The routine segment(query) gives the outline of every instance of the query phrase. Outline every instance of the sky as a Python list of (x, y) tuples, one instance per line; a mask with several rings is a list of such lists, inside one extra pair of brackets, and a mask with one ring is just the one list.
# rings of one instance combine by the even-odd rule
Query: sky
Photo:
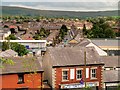
[(2, 0), (1, 5), (4, 6), (14, 6), (23, 7), (35, 9), (46, 10), (53, 10), (68, 11), (99, 11), (114, 10), (118, 10), (118, 3), (120, 0)]

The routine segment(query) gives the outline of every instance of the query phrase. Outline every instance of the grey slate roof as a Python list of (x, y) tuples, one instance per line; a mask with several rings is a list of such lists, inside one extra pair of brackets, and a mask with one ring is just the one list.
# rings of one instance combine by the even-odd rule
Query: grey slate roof
[(9, 59), (13, 60), (14, 64), (15, 65), (3, 64), (4, 69), (3, 67), (2, 72), (0, 72), (0, 74), (6, 74), (19, 73), (32, 72), (43, 71), (43, 70), (39, 62), (36, 57), (13, 57), (15, 58), (11, 57), (13, 58), (7, 58), (5, 59)]
[(83, 40), (79, 43), (74, 46), (75, 47), (81, 46), (85, 47), (87, 45), (91, 42), (89, 39), (85, 39)]
[(120, 39), (91, 39), (91, 41), (95, 44), (99, 46), (118, 46), (118, 45), (120, 41)]
[[(52, 66), (60, 66), (75, 65), (84, 65), (84, 50), (85, 48), (83, 47), (66, 47), (62, 48), (59, 47), (55, 48), (49, 48), (48, 52), (51, 58), (51, 61), (50, 61), (52, 64)], [(98, 54), (95, 50), (94, 48), (86, 48), (86, 57), (86, 61), (88, 65), (91, 64), (101, 64), (100, 58)]]
[(107, 70), (103, 72), (103, 82), (111, 82), (120, 81), (120, 77), (119, 79), (120, 74), (118, 70)]
[(120, 67), (120, 64), (119, 66), (120, 62), (120, 58), (119, 60), (120, 56), (102, 56), (101, 58), (102, 62), (106, 65), (103, 67)]
[(47, 37), (47, 41), (53, 41), (59, 33), (59, 31), (58, 30), (54, 30), (54, 32), (50, 33), (51, 34)]
[(18, 53), (13, 50), (10, 49), (5, 51), (0, 52), (0, 57), (13, 57), (18, 56)]

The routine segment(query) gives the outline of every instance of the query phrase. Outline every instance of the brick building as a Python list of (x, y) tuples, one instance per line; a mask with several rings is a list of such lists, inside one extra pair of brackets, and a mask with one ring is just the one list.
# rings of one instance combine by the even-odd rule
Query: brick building
[(43, 83), (42, 85), (43, 70), (40, 65), (38, 61), (35, 57), (27, 57), (29, 58), (23, 57), (16, 57), (12, 58), (8, 58), (11, 59), (14, 61), (14, 65), (3, 64), (4, 69), (3, 67), (2, 72), (0, 72), (0, 80), (2, 84), (0, 87), (3, 90), (6, 88), (8, 89), (9, 88), (11, 89), (12, 87), (12, 90), (28, 90), (30, 88), (42, 88)]
[(91, 87), (97, 89), (101, 88), (102, 86), (102, 66), (105, 64), (100, 63), (100, 58), (98, 54), (95, 50), (94, 48), (86, 48), (86, 67), (84, 61), (85, 61), (84, 56), (84, 52), (85, 48), (81, 47), (77, 47), (71, 48), (73, 47), (66, 47), (62, 48), (58, 47), (60, 48), (49, 48), (46, 53), (43, 59), (43, 66), (45, 75), (44, 76), (46, 77), (44, 77), (52, 87), (53, 88), (67, 89), (80, 88), (78, 89), (86, 87), (85, 86), (85, 81), (87, 87)]

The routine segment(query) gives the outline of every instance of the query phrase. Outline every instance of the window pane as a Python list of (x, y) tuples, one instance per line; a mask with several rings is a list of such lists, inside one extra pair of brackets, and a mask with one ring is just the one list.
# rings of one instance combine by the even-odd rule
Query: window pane
[(63, 79), (64, 80), (68, 80), (68, 71), (63, 71), (63, 77), (62, 75)]
[(76, 75), (78, 76), (76, 76), (78, 80), (79, 79), (82, 78), (82, 70), (77, 70), (77, 71)]
[(92, 78), (96, 78), (96, 69), (92, 69), (91, 72), (91, 74)]

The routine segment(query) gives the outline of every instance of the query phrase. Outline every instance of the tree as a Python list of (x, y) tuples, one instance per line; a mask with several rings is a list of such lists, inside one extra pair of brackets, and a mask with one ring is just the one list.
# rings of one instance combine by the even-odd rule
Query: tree
[(8, 49), (9, 49), (9, 43), (7, 42), (3, 42), (2, 45), (2, 51), (4, 51)]
[(36, 35), (32, 37), (36, 40), (39, 40), (43, 38), (46, 38), (50, 33), (50, 31), (48, 31), (43, 28), (39, 29), (41, 30), (36, 30), (38, 31), (34, 34)]
[(9, 40), (16, 40), (17, 39), (14, 34), (9, 35), (6, 39)]
[(25, 47), (26, 46), (16, 43), (11, 43), (11, 45), (10, 45), (12, 50), (16, 51), (20, 57), (21, 56), (25, 55), (29, 52), (28, 51)]
[(90, 38), (115, 38), (115, 33), (114, 32), (108, 23), (106, 22), (105, 21), (103, 18), (99, 18), (97, 19), (92, 22), (93, 24), (93, 25), (92, 29), (87, 31), (87, 37)]
[(9, 28), (9, 26), (5, 25), (4, 24), (4, 28)]
[(87, 35), (87, 31), (85, 23), (83, 26), (83, 34), (86, 35)]
[(18, 53), (19, 56), (22, 56), (27, 54), (28, 52), (28, 51), (25, 47), (25, 46), (17, 43), (3, 42), (2, 47), (3, 52), (4, 51), (10, 49), (10, 48)]
[(66, 35), (67, 35), (68, 30), (66, 26), (67, 25), (62, 25), (62, 27), (60, 29), (59, 36), (60, 40), (63, 40), (65, 36)]

